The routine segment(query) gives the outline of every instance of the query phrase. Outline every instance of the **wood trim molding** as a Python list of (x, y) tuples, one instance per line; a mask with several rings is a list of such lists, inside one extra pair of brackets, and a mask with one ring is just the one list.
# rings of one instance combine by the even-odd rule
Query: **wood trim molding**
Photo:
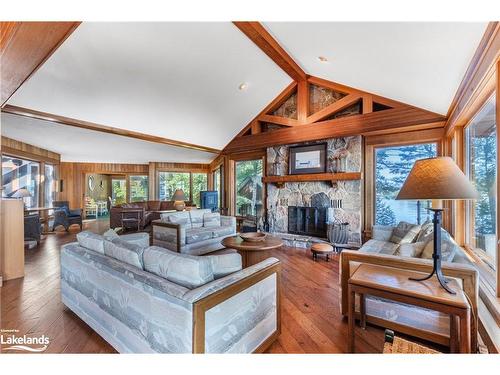
[[(264, 122), (281, 125), (283, 126), (287, 126), (291, 127), (300, 125), (300, 122), (297, 120), (289, 118), (279, 116), (269, 115), (263, 114), (265, 115), (260, 116), (258, 120), (262, 122)], [(257, 133), (253, 133), (251, 134), (255, 134)]]
[(31, 77), (70, 35), (80, 24), (80, 22), (17, 22), (16, 25), (7, 25), (8, 30), (2, 33), (2, 47), (0, 57), (2, 61), (1, 68), (2, 83), (0, 99), (1, 106), (3, 106), (7, 101), (26, 80)]
[(1, 154), (6, 155), (18, 157), (40, 162), (42, 161), (51, 164), (59, 165), (60, 161), (60, 154), (35, 146), (19, 141), (7, 137), (1, 136)]
[(302, 69), (279, 44), (267, 30), (258, 22), (237, 21), (232, 23), (239, 29), (251, 40), (269, 57), (294, 80), (298, 82), (307, 80), (307, 75)]
[(348, 107), (353, 104), (360, 100), (361, 100), (362, 96), (355, 94), (350, 94), (333, 103), (313, 114), (307, 117), (307, 123), (312, 123), (320, 121), (329, 116)]
[(436, 123), (434, 127), (444, 126), (444, 117), (430, 112), (418, 109), (409, 106), (407, 107), (390, 109), (382, 111), (346, 117), (283, 129), (275, 130), (271, 132), (257, 134), (241, 137), (237, 137), (230, 142), (226, 147), (223, 152), (228, 153), (251, 150), (278, 145), (302, 142), (363, 134), (376, 131), (384, 131), (391, 130), (393, 133), (407, 127), (422, 124), (428, 125)]
[(479, 45), (473, 57), (451, 104), (447, 114), (446, 135), (451, 136), (453, 128), (464, 126), (470, 117), (470, 113), (478, 110), (484, 100), (490, 97), (495, 89), (495, 78), (496, 64), (500, 57), (500, 22), (490, 22), (487, 27)]
[(6, 104), (1, 110), (1, 112), (28, 117), (83, 129), (101, 132), (116, 135), (128, 137), (156, 143), (179, 147), (212, 153), (218, 153), (220, 150), (204, 146), (189, 143), (166, 138), (118, 128), (98, 124), (90, 122), (44, 112), (26, 108)]

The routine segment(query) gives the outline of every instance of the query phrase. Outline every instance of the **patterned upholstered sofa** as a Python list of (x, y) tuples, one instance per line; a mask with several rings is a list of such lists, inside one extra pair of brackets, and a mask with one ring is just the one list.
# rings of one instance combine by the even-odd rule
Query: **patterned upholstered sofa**
[(129, 243), (120, 238), (109, 240), (89, 232), (82, 232), (77, 236), (78, 242), (64, 245), (61, 252), (61, 290), (62, 302), (90, 326), (120, 353), (246, 353), (262, 351), (279, 335), (279, 297), (280, 263), (276, 258), (269, 258), (251, 267), (241, 270), (241, 257), (237, 253), (209, 256), (193, 256), (176, 253), (156, 246), (146, 247)]
[(161, 219), (152, 222), (153, 230), (153, 244), (174, 251), (194, 255), (199, 255), (222, 249), (223, 247), (221, 243), (222, 239), (236, 234), (236, 218), (229, 216), (222, 216), (218, 213), (213, 213), (208, 209), (195, 209), (195, 210), (173, 213), (166, 213), (161, 215)]

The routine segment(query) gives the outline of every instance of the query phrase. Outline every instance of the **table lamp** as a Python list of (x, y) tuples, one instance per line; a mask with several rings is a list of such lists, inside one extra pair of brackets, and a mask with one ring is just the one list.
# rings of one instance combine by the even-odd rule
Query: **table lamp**
[(432, 206), (429, 210), (433, 212), (433, 220), (434, 230), (433, 234), (434, 246), (432, 258), (433, 258), (433, 269), (431, 273), (424, 278), (411, 280), (422, 281), (429, 279), (435, 274), (441, 286), (452, 295), (456, 293), (446, 285), (447, 281), (442, 274), (441, 265), (441, 229), (442, 213), (443, 209), (440, 204), (442, 200), (470, 200), (477, 199), (479, 196), (477, 191), (464, 174), (450, 157), (436, 157), (425, 159), (417, 160), (414, 165), (396, 198), (398, 200), (432, 200)]
[(32, 196), (30, 192), (26, 189), (24, 188), (20, 188), (22, 189), (19, 189), (10, 197), (15, 198), (22, 199), (24, 204), (24, 208), (26, 211), (26, 203), (24, 200), (24, 198), (30, 197)]
[(178, 211), (183, 211), (185, 208), (185, 195), (182, 189), (177, 189), (174, 193), (172, 200), (174, 201), (174, 209)]

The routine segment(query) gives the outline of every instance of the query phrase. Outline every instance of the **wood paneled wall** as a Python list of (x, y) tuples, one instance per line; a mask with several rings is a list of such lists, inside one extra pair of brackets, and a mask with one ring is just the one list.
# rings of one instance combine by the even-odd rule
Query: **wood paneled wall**
[(1, 143), (2, 145), (1, 150), (2, 154), (6, 154), (12, 156), (18, 156), (18, 157), (36, 161), (44, 161), (48, 163), (55, 164), (60, 164), (60, 154), (35, 146), (19, 141), (7, 137), (1, 136)]

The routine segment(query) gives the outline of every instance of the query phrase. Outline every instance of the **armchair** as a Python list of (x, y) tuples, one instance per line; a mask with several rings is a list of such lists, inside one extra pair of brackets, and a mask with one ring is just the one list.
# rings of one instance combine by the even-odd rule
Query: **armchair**
[(62, 225), (68, 231), (69, 227), (74, 224), (79, 224), (81, 231), (83, 226), (82, 209), (69, 210), (69, 201), (53, 201), (53, 207), (55, 207), (54, 214), (54, 222), (52, 228), (53, 232), (57, 226)]
[(24, 241), (36, 241), (38, 246), (40, 244), (41, 236), (41, 229), (40, 218), (39, 214), (32, 214), (24, 216)]

